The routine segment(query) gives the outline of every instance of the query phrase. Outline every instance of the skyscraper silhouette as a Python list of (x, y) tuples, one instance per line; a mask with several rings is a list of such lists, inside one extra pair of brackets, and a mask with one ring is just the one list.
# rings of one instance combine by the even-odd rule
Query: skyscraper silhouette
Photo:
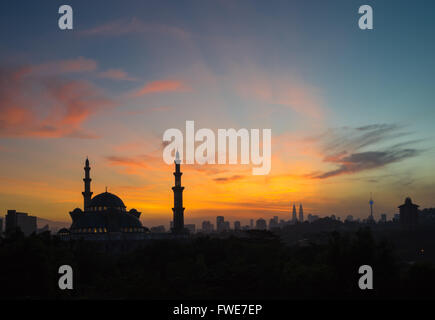
[(292, 222), (297, 222), (297, 214), (295, 204), (293, 204), (292, 218)]
[(299, 222), (303, 222), (304, 221), (304, 217), (302, 204), (300, 204), (299, 211)]
[(180, 165), (181, 161), (179, 157), (179, 153), (177, 150), (175, 161), (174, 160), (175, 166), (175, 172), (173, 173), (175, 177), (175, 185), (172, 189), (174, 193), (174, 207), (172, 208), (173, 212), (173, 230), (172, 228), (173, 233), (185, 233), (184, 224), (184, 215), (183, 200), (183, 196), (182, 194), (184, 189), (181, 185), (181, 179), (182, 173), (180, 170)]
[(84, 200), (84, 211), (86, 211), (88, 209), (89, 205), (93, 192), (91, 192), (91, 183), (92, 179), (90, 177), (90, 169), (89, 162), (88, 158), (86, 158), (84, 170), (85, 170), (85, 178), (83, 179), (84, 183), (85, 190), (82, 193)]
[(217, 232), (221, 232), (225, 231), (225, 220), (223, 216), (217, 216), (216, 219), (216, 226)]
[(400, 222), (403, 227), (410, 228), (414, 228), (418, 223), (419, 213), (419, 209), (418, 211), (419, 206), (413, 203), (410, 197), (406, 197), (404, 205), (399, 206), (400, 214)]

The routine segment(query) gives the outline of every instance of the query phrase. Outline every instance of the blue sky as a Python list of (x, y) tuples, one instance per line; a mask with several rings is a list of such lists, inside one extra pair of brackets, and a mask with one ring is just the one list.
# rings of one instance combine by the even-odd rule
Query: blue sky
[[(195, 120), (199, 127), (222, 128), (233, 127), (272, 128), (276, 163), (269, 186), (273, 193), (266, 194), (256, 210), (272, 214), (274, 210), (285, 212), (288, 198), (304, 202), (313, 213), (331, 213), (331, 205), (340, 214), (351, 212), (362, 216), (366, 212), (351, 203), (366, 204), (367, 194), (375, 190), (384, 201), (379, 204), (382, 210), (392, 214), (401, 198), (409, 193), (426, 206), (432, 206), (433, 168), (434, 108), (434, 3), (430, 1), (169, 1), (73, 1), (69, 3), (74, 9), (74, 31), (62, 31), (57, 28), (58, 8), (64, 1), (3, 1), (0, 5), (0, 54), (2, 70), (7, 70), (3, 85), (13, 96), (4, 98), (0, 145), (3, 151), (1, 177), (14, 180), (15, 190), (0, 190), (0, 197), (9, 206), (18, 207), (22, 202), (26, 209), (52, 218), (80, 202), (81, 159), (88, 154), (100, 166), (101, 174), (115, 190), (143, 210), (149, 210), (156, 220), (171, 203), (154, 195), (164, 191), (171, 178), (141, 197), (161, 199), (151, 206), (130, 195), (132, 188), (140, 190), (164, 177), (164, 171), (149, 170), (141, 164), (144, 155), (159, 157), (162, 131), (172, 127), (183, 129), (185, 120)], [(217, 198), (227, 195), (229, 199), (221, 209), (239, 211), (242, 216), (250, 214), (238, 205), (258, 198), (258, 190), (251, 190), (234, 200), (229, 195), (233, 189), (244, 185), (241, 180), (221, 187), (196, 208), (198, 219), (211, 210)], [(20, 187), (26, 178), (38, 184), (50, 181), (65, 184), (65, 190), (52, 197)], [(358, 7), (363, 4), (372, 5), (374, 12), (374, 30), (363, 31), (358, 28)], [(32, 77), (12, 87), (9, 76), (25, 67), (33, 69)], [(332, 172), (349, 160), (356, 167), (327, 179), (311, 179), (327, 172)], [(77, 95), (89, 95), (71, 117), (62, 118), (62, 108), (76, 108)], [(373, 151), (385, 152), (384, 159), (372, 158), (373, 154), (363, 154), (356, 166), (352, 155)], [(347, 141), (344, 149), (328, 150), (331, 139)], [(54, 95), (58, 104), (52, 109), (46, 107), (46, 95)], [(377, 140), (359, 147), (363, 134), (374, 135)], [(200, 191), (193, 191), (192, 202), (205, 197)], [(54, 131), (41, 133), (36, 127), (42, 124)], [(298, 172), (295, 180), (283, 180), (290, 173)], [(11, 99), (19, 106), (21, 114), (14, 111)], [(73, 93), (62, 91), (73, 82)], [(231, 169), (228, 176), (244, 176)], [(285, 191), (285, 184), (299, 186)], [(334, 158), (345, 151), (349, 157)], [(368, 133), (357, 128), (371, 126)], [(19, 104), (23, 101), (31, 101), (32, 106)], [(52, 91), (43, 91), (48, 82)], [(56, 198), (65, 198), (65, 202), (57, 203)], [(264, 182), (248, 180), (251, 185)], [(142, 89), (146, 93), (134, 96)]]

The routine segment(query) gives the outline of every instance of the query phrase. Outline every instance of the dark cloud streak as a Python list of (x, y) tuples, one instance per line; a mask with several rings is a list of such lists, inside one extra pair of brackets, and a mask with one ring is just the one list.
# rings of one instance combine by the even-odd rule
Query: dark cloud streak
[(411, 133), (401, 131), (402, 127), (396, 124), (374, 124), (356, 128), (346, 127), (334, 130), (332, 129), (322, 136), (325, 145), (326, 155), (323, 161), (339, 165), (336, 169), (324, 172), (318, 172), (310, 174), (310, 177), (318, 179), (324, 179), (344, 174), (352, 174), (367, 170), (379, 168), (417, 156), (424, 151), (411, 147), (423, 140), (411, 140), (399, 142), (387, 147), (385, 145), (390, 143), (394, 139), (408, 136)]

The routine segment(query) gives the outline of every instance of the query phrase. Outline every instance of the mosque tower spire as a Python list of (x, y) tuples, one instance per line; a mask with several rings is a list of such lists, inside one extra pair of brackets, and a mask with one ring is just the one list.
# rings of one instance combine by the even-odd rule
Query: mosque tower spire
[(84, 183), (85, 190), (82, 193), (84, 200), (84, 211), (86, 211), (90, 203), (93, 192), (91, 192), (91, 183), (92, 179), (90, 177), (90, 169), (89, 162), (88, 158), (86, 158), (84, 170), (85, 172), (85, 178), (83, 179)]
[(175, 164), (175, 172), (173, 173), (175, 177), (175, 185), (172, 189), (174, 193), (174, 207), (172, 208), (173, 212), (173, 227), (172, 231), (175, 233), (184, 233), (184, 212), (185, 208), (183, 208), (183, 199), (182, 194), (184, 189), (181, 185), (181, 179), (182, 173), (180, 170), (180, 164), (181, 162), (178, 150), (176, 152), (176, 157), (174, 162)]

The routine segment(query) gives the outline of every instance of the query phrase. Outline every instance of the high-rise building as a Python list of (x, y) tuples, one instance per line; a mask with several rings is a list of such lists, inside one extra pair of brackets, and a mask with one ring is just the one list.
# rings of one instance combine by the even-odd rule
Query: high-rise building
[(165, 233), (166, 231), (164, 226), (162, 225), (158, 225), (160, 226), (155, 226), (150, 228), (150, 232), (153, 233)]
[(175, 177), (175, 185), (172, 189), (174, 194), (174, 207), (172, 208), (173, 212), (173, 224), (172, 233), (185, 233), (186, 231), (184, 224), (184, 212), (185, 208), (183, 206), (183, 193), (184, 187), (181, 186), (181, 179), (182, 173), (180, 170), (180, 165), (181, 161), (179, 156), (179, 152), (177, 150), (175, 161), (174, 160), (175, 166), (175, 172), (173, 173)]
[(265, 230), (267, 229), (267, 225), (266, 220), (265, 220), (261, 218), (257, 220), (256, 221), (256, 229), (259, 230)]
[(308, 214), (307, 219), (308, 222), (311, 223), (319, 219), (319, 216), (317, 215)]
[(235, 221), (234, 224), (234, 230), (236, 231), (240, 231), (241, 229), (241, 222), (239, 221)]
[(209, 233), (213, 232), (213, 223), (212, 225), (210, 221), (203, 221), (202, 224), (202, 232)]
[(18, 228), (23, 232), (26, 237), (37, 231), (37, 218), (34, 216), (30, 216), (26, 213), (18, 212), (15, 210), (8, 210), (5, 219), (5, 233), (9, 234), (15, 232)]
[(278, 216), (275, 216), (269, 220), (269, 229), (279, 228), (279, 225)]
[(225, 221), (224, 224), (224, 231), (229, 231), (230, 229), (230, 222), (229, 221)]
[(382, 213), (379, 221), (381, 223), (386, 223), (387, 221), (387, 214), (384, 213), (383, 215)]
[(409, 197), (405, 199), (405, 203), (403, 205), (399, 206), (400, 214), (400, 221), (401, 225), (408, 228), (416, 226), (418, 223), (418, 208), (419, 206), (413, 203), (410, 197)]
[(254, 229), (254, 220), (252, 219), (250, 219), (250, 229)]
[(297, 216), (296, 207), (294, 203), (293, 205), (292, 218), (292, 222), (295, 223), (297, 222)]
[(225, 225), (225, 220), (223, 216), (217, 216), (216, 221), (216, 228), (217, 232), (224, 232), (226, 228)]
[(186, 224), (185, 227), (189, 232), (190, 233), (192, 234), (196, 232), (196, 225), (194, 224)]
[(352, 215), (348, 215), (345, 220), (345, 222), (353, 222), (354, 218)]
[(302, 204), (300, 204), (299, 211), (299, 222), (301, 222), (301, 224), (304, 220), (304, 216)]

